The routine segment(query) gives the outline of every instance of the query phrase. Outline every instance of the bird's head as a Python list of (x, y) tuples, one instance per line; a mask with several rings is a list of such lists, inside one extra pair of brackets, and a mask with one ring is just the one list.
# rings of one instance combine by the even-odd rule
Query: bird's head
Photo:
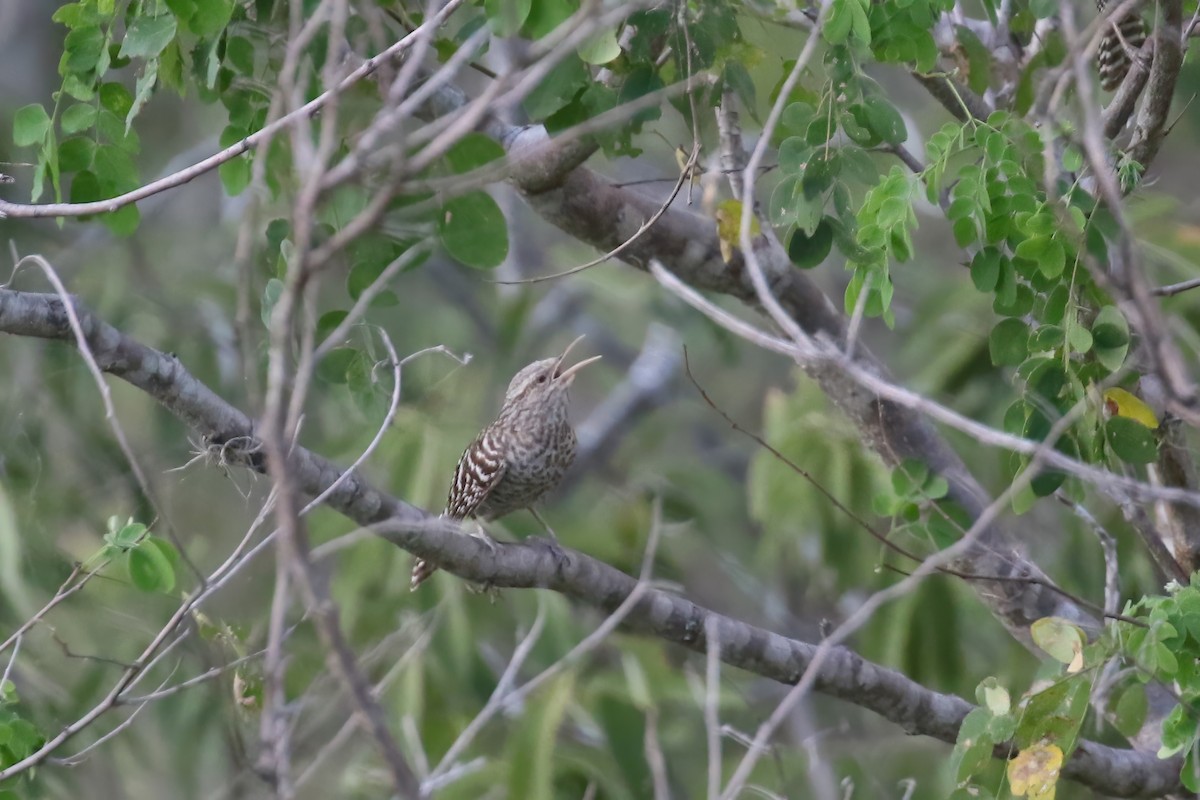
[(586, 359), (568, 367), (564, 366), (568, 354), (585, 336), (580, 336), (570, 343), (564, 351), (557, 357), (536, 361), (521, 369), (510, 382), (505, 398), (506, 407), (533, 401), (546, 402), (558, 398), (566, 398), (568, 390), (579, 370), (599, 360), (599, 355)]

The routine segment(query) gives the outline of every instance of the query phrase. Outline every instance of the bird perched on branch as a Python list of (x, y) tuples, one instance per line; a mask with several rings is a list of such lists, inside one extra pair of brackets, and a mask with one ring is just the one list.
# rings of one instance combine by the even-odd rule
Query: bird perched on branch
[[(559, 356), (534, 362), (519, 371), (510, 382), (503, 405), (495, 421), (486, 427), (466, 449), (458, 462), (442, 516), (459, 520), (473, 518), (487, 522), (521, 509), (528, 509), (554, 538), (553, 532), (533, 508), (533, 504), (559, 483), (574, 459), (577, 438), (568, 418), (569, 388), (580, 369), (602, 358), (596, 355), (564, 369), (567, 354), (585, 337), (579, 336)], [(418, 559), (412, 568), (411, 589), (417, 589), (438, 567), (423, 559)], [(481, 529), (479, 536), (490, 543), (490, 537)]]
[[(1101, 87), (1106, 91), (1112, 91), (1119, 87), (1131, 68), (1133, 59), (1142, 47), (1147, 37), (1147, 26), (1143, 18), (1137, 13), (1128, 13), (1118, 20), (1110, 20), (1106, 26), (1106, 31), (1099, 45), (1097, 61)], [(1097, 0), (1097, 9), (1102, 15), (1110, 0)]]

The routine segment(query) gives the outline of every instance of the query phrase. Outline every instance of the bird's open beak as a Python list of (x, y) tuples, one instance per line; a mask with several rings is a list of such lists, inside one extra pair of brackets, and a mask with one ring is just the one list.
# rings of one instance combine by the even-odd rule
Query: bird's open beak
[(564, 370), (562, 369), (562, 365), (570, 352), (585, 336), (581, 335), (571, 342), (559, 357), (555, 367), (555, 379), (565, 382), (566, 385), (570, 385), (573, 380), (576, 373), (584, 367), (601, 359), (602, 356), (598, 355), (584, 360)]

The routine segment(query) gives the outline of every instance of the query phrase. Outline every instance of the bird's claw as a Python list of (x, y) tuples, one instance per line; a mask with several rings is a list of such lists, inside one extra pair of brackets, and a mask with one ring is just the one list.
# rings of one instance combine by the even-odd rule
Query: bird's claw
[(559, 571), (561, 572), (571, 565), (572, 559), (570, 555), (561, 545), (556, 537), (551, 537), (533, 536), (526, 540), (530, 543), (548, 550), (555, 560)]
[(473, 594), (486, 594), (493, 605), (500, 596), (500, 589), (493, 584), (489, 583), (478, 584), (472, 583), (466, 583), (467, 591)]

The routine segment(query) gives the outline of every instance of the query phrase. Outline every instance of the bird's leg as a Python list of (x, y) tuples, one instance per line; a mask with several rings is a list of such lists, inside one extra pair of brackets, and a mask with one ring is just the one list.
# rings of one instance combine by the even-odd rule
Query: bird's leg
[[(487, 545), (491, 552), (495, 553), (499, 546), (498, 541), (487, 532), (481, 520), (475, 519), (475, 525), (469, 534)], [(468, 591), (475, 594), (486, 594), (493, 605), (501, 592), (491, 583), (475, 584), (467, 582), (466, 586)]]
[(552, 528), (545, 521), (534, 507), (530, 506), (528, 510), (543, 527), (549, 535), (552, 540), (556, 543), (558, 542), (558, 538)]
[(561, 545), (554, 531), (541, 516), (536, 509), (530, 506), (528, 510), (543, 527), (550, 537), (531, 537), (531, 540), (536, 541), (546, 547), (554, 557), (561, 572), (570, 562), (570, 557)]
[(482, 522), (476, 519), (474, 529), (469, 532), (471, 536), (478, 539), (488, 546), (489, 550), (494, 553), (497, 551), (499, 544), (496, 539), (489, 534), (484, 527)]

